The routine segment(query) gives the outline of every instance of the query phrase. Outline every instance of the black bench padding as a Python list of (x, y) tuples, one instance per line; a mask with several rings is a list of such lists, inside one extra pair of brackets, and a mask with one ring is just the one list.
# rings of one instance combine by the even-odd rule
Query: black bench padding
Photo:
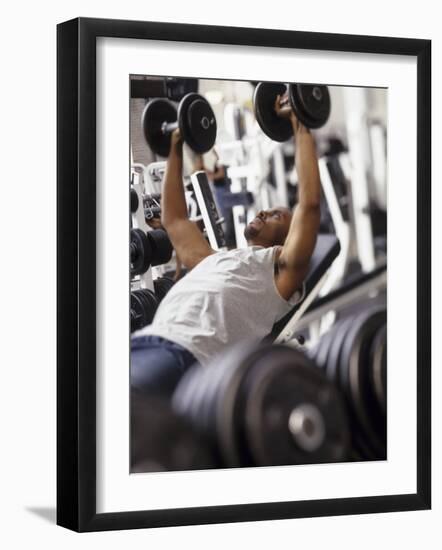
[[(308, 296), (313, 289), (317, 284), (339, 254), (341, 249), (339, 241), (335, 235), (320, 234), (317, 239), (316, 245), (310, 262), (310, 266), (308, 274), (304, 282), (305, 288), (305, 297)], [(272, 341), (277, 337), (300, 306), (302, 302), (293, 307), (291, 311), (273, 325), (272, 331), (265, 340)]]

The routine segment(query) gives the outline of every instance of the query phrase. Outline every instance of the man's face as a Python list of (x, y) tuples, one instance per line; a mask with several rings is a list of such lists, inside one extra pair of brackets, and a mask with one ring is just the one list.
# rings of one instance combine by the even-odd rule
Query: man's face
[(265, 246), (282, 245), (284, 242), (289, 230), (292, 215), (290, 210), (285, 207), (275, 207), (268, 210), (259, 211), (256, 217), (246, 226), (244, 233), (246, 240), (251, 244), (258, 244)]

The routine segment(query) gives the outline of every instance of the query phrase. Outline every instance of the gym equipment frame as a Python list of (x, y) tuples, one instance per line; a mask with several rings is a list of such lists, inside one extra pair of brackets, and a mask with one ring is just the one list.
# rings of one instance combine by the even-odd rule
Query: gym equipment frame
[[(79, 532), (184, 525), (250, 521), (430, 509), (431, 502), (431, 171), (431, 42), (427, 40), (214, 26), (80, 18), (58, 24), (57, 89), (58, 184), (57, 211), (58, 234), (57, 255), (57, 310), (58, 320), (57, 345), (57, 524)], [(272, 55), (277, 56), (281, 49), (403, 56), (414, 59), (417, 64), (417, 132), (414, 137), (417, 149), (416, 194), (417, 198), (416, 271), (417, 277), (416, 430), (410, 434), (416, 441), (415, 491), (404, 494), (383, 494), (313, 499), (298, 499), (295, 486), (292, 500), (251, 502), (197, 506), (143, 509), (103, 512), (97, 511), (97, 483), (102, 476), (97, 448), (97, 396), (100, 389), (97, 385), (97, 331), (102, 320), (98, 317), (96, 302), (101, 281), (97, 280), (97, 258), (100, 254), (96, 239), (101, 224), (97, 214), (97, 116), (100, 106), (97, 94), (97, 38), (107, 38), (209, 45), (227, 45), (231, 48), (273, 48)], [(376, 279), (366, 280), (360, 292), (369, 292), (370, 286), (384, 284), (384, 273), (379, 273)], [(313, 304), (305, 314), (311, 317), (315, 312)], [(336, 294), (335, 301), (345, 299)], [(183, 473), (175, 472), (176, 480)]]

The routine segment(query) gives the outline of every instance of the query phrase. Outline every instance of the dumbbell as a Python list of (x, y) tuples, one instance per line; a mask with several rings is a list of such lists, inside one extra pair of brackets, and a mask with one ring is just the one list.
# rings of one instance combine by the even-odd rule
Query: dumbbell
[(174, 414), (167, 400), (154, 396), (145, 396), (132, 389), (130, 402), (131, 408), (131, 436), (130, 469), (132, 473), (147, 472), (205, 469), (213, 467), (213, 461), (207, 448), (183, 419)]
[(154, 218), (161, 218), (161, 207), (157, 206), (152, 206), (149, 205), (145, 206), (144, 211), (145, 220), (148, 221), (152, 220)]
[(152, 253), (151, 258), (151, 265), (156, 266), (165, 264), (169, 262), (172, 256), (173, 248), (172, 244), (168, 236), (166, 231), (162, 229), (156, 229), (147, 232), (147, 237), (150, 243)]
[(340, 388), (345, 398), (352, 424), (352, 436), (354, 449), (363, 459), (384, 459), (386, 455), (386, 314), (385, 307), (374, 305), (357, 314), (342, 318), (323, 336), (311, 355), (314, 360), (324, 371), (327, 377)]
[(197, 432), (208, 441), (219, 467), (260, 466), (334, 462), (346, 460), (349, 447), (349, 430), (345, 407), (338, 390), (306, 355), (296, 349), (280, 345), (241, 345), (230, 349), (207, 366), (193, 368), (184, 375), (173, 396), (172, 405), (175, 411), (191, 422)]
[(275, 109), (275, 103), (277, 96), (286, 97), (299, 121), (308, 128), (315, 129), (322, 127), (328, 120), (331, 108), (331, 102), (328, 87), (323, 85), (274, 83), (268, 82), (261, 82), (255, 87), (253, 101), (256, 120), (263, 131), (270, 139), (280, 142), (286, 142), (293, 134), (293, 129), (290, 121), (277, 115)]
[(165, 230), (159, 229), (146, 232), (138, 228), (130, 230), (130, 268), (132, 277), (143, 274), (148, 270), (150, 266), (154, 266), (162, 265), (169, 262), (172, 256), (173, 249), (172, 244)]
[(131, 332), (138, 330), (150, 324), (153, 319), (159, 303), (155, 293), (148, 289), (139, 289), (131, 292), (130, 307), (130, 320)]
[(145, 273), (150, 267), (152, 259), (152, 252), (151, 243), (144, 231), (138, 228), (132, 228), (130, 231), (130, 271), (132, 277)]
[(201, 154), (210, 150), (215, 144), (217, 129), (216, 119), (213, 111), (207, 100), (199, 94), (189, 93), (183, 97), (178, 106), (178, 111), (168, 99), (157, 98), (148, 102), (142, 114), (142, 126), (145, 138), (153, 152), (163, 157), (167, 157), (170, 151), (171, 133), (178, 127), (184, 142), (195, 152)]
[(150, 193), (144, 195), (143, 198), (144, 212), (145, 220), (148, 221), (152, 220), (154, 218), (161, 218), (161, 207), (160, 203), (161, 199), (161, 193)]

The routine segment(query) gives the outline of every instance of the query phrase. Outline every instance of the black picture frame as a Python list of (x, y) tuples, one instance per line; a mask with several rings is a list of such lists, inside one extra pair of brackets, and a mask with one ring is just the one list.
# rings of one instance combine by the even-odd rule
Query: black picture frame
[[(57, 524), (73, 530), (89, 531), (295, 518), (429, 509), (431, 505), (431, 159), (431, 41), (405, 38), (347, 35), (248, 28), (81, 18), (61, 23), (57, 29), (57, 228), (58, 232), (57, 247)], [(318, 50), (415, 56), (417, 61), (417, 242), (417, 492), (413, 494), (217, 506), (110, 513), (96, 513), (96, 337), (96, 243), (94, 237), (97, 229), (96, 214), (96, 37), (109, 37)]]

